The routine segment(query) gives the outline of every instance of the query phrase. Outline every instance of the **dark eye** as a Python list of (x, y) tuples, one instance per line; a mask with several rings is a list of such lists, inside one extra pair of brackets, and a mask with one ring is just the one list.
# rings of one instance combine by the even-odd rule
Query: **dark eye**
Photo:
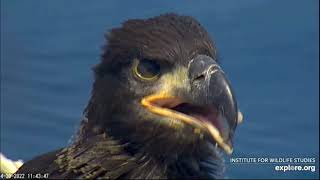
[(135, 59), (134, 61), (133, 70), (134, 74), (141, 79), (146, 80), (154, 80), (159, 76), (160, 72), (160, 65), (157, 63), (151, 60), (145, 59), (139, 60)]

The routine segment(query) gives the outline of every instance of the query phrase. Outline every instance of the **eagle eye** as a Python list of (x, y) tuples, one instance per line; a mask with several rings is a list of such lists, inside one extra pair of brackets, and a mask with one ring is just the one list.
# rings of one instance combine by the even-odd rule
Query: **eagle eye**
[(140, 60), (136, 59), (134, 61), (133, 67), (133, 71), (136, 76), (140, 79), (149, 81), (154, 80), (159, 76), (160, 72), (160, 65), (154, 61), (148, 59), (144, 59)]

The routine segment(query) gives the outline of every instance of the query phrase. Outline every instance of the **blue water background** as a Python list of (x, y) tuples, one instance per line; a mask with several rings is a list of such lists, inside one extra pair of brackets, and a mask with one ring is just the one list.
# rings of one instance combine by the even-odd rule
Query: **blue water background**
[[(92, 80), (91, 67), (99, 61), (100, 48), (104, 41), (103, 36), (107, 29), (118, 26), (124, 21), (131, 18), (145, 18), (168, 12), (174, 12), (195, 17), (208, 31), (216, 43), (223, 67), (234, 87), (239, 103), (240, 108), (244, 114), (244, 122), (237, 130), (235, 140), (235, 151), (232, 157), (315, 157), (319, 160), (319, 44), (319, 25), (318, 20), (319, 4), (317, 0), (273, 0), (181, 1), (91, 1), (59, 0), (55, 1), (31, 0), (25, 1), (1, 0), (1, 151), (11, 158), (27, 160), (37, 155), (66, 145), (77, 128), (84, 108), (89, 98)], [(232, 178), (314, 178), (319, 176), (319, 172), (276, 172), (273, 165), (257, 164), (242, 165), (229, 163), (229, 157), (226, 157), (227, 166), (227, 177)]]

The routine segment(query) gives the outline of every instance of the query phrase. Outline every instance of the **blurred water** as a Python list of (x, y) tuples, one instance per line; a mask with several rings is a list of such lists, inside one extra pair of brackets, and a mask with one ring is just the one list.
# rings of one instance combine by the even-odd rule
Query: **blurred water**
[[(186, 15), (191, 15), (198, 19), (209, 32), (217, 44), (223, 67), (232, 83), (245, 118), (244, 123), (237, 129), (235, 141), (235, 151), (232, 157), (316, 157), (319, 162), (319, 109), (319, 50), (318, 1), (281, 0), (209, 1), (194, 2), (188, 1), (160, 2), (138, 1), (96, 1), (89, 4), (84, 1), (20, 1), (12, 0), (10, 1), (1, 1), (1, 152), (14, 159), (20, 158), (27, 160), (37, 155), (66, 145), (78, 126), (82, 112), (89, 97), (92, 80), (91, 67), (98, 62), (104, 33), (108, 29), (117, 26), (126, 19), (151, 17), (166, 12), (175, 12)], [(266, 178), (270, 177), (287, 178), (314, 178), (319, 176), (319, 172), (276, 172), (273, 165), (254, 164), (246, 165), (228, 164), (227, 176), (231, 178)], [(226, 162), (230, 161), (228, 156)]]

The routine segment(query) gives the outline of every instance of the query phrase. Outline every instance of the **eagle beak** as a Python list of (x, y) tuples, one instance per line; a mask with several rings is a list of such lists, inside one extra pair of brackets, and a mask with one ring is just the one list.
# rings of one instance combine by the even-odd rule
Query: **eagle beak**
[(142, 106), (154, 113), (162, 116), (169, 117), (172, 119), (179, 120), (185, 124), (189, 125), (194, 128), (194, 132), (203, 132), (205, 137), (215, 143), (229, 155), (233, 152), (232, 140), (235, 129), (238, 123), (242, 121), (242, 114), (238, 110), (233, 91), (228, 80), (218, 64), (210, 57), (203, 55), (199, 55), (191, 60), (188, 66), (186, 75), (188, 86), (183, 93), (170, 92), (168, 96), (168, 92), (164, 93), (160, 92), (144, 97), (141, 101)]

